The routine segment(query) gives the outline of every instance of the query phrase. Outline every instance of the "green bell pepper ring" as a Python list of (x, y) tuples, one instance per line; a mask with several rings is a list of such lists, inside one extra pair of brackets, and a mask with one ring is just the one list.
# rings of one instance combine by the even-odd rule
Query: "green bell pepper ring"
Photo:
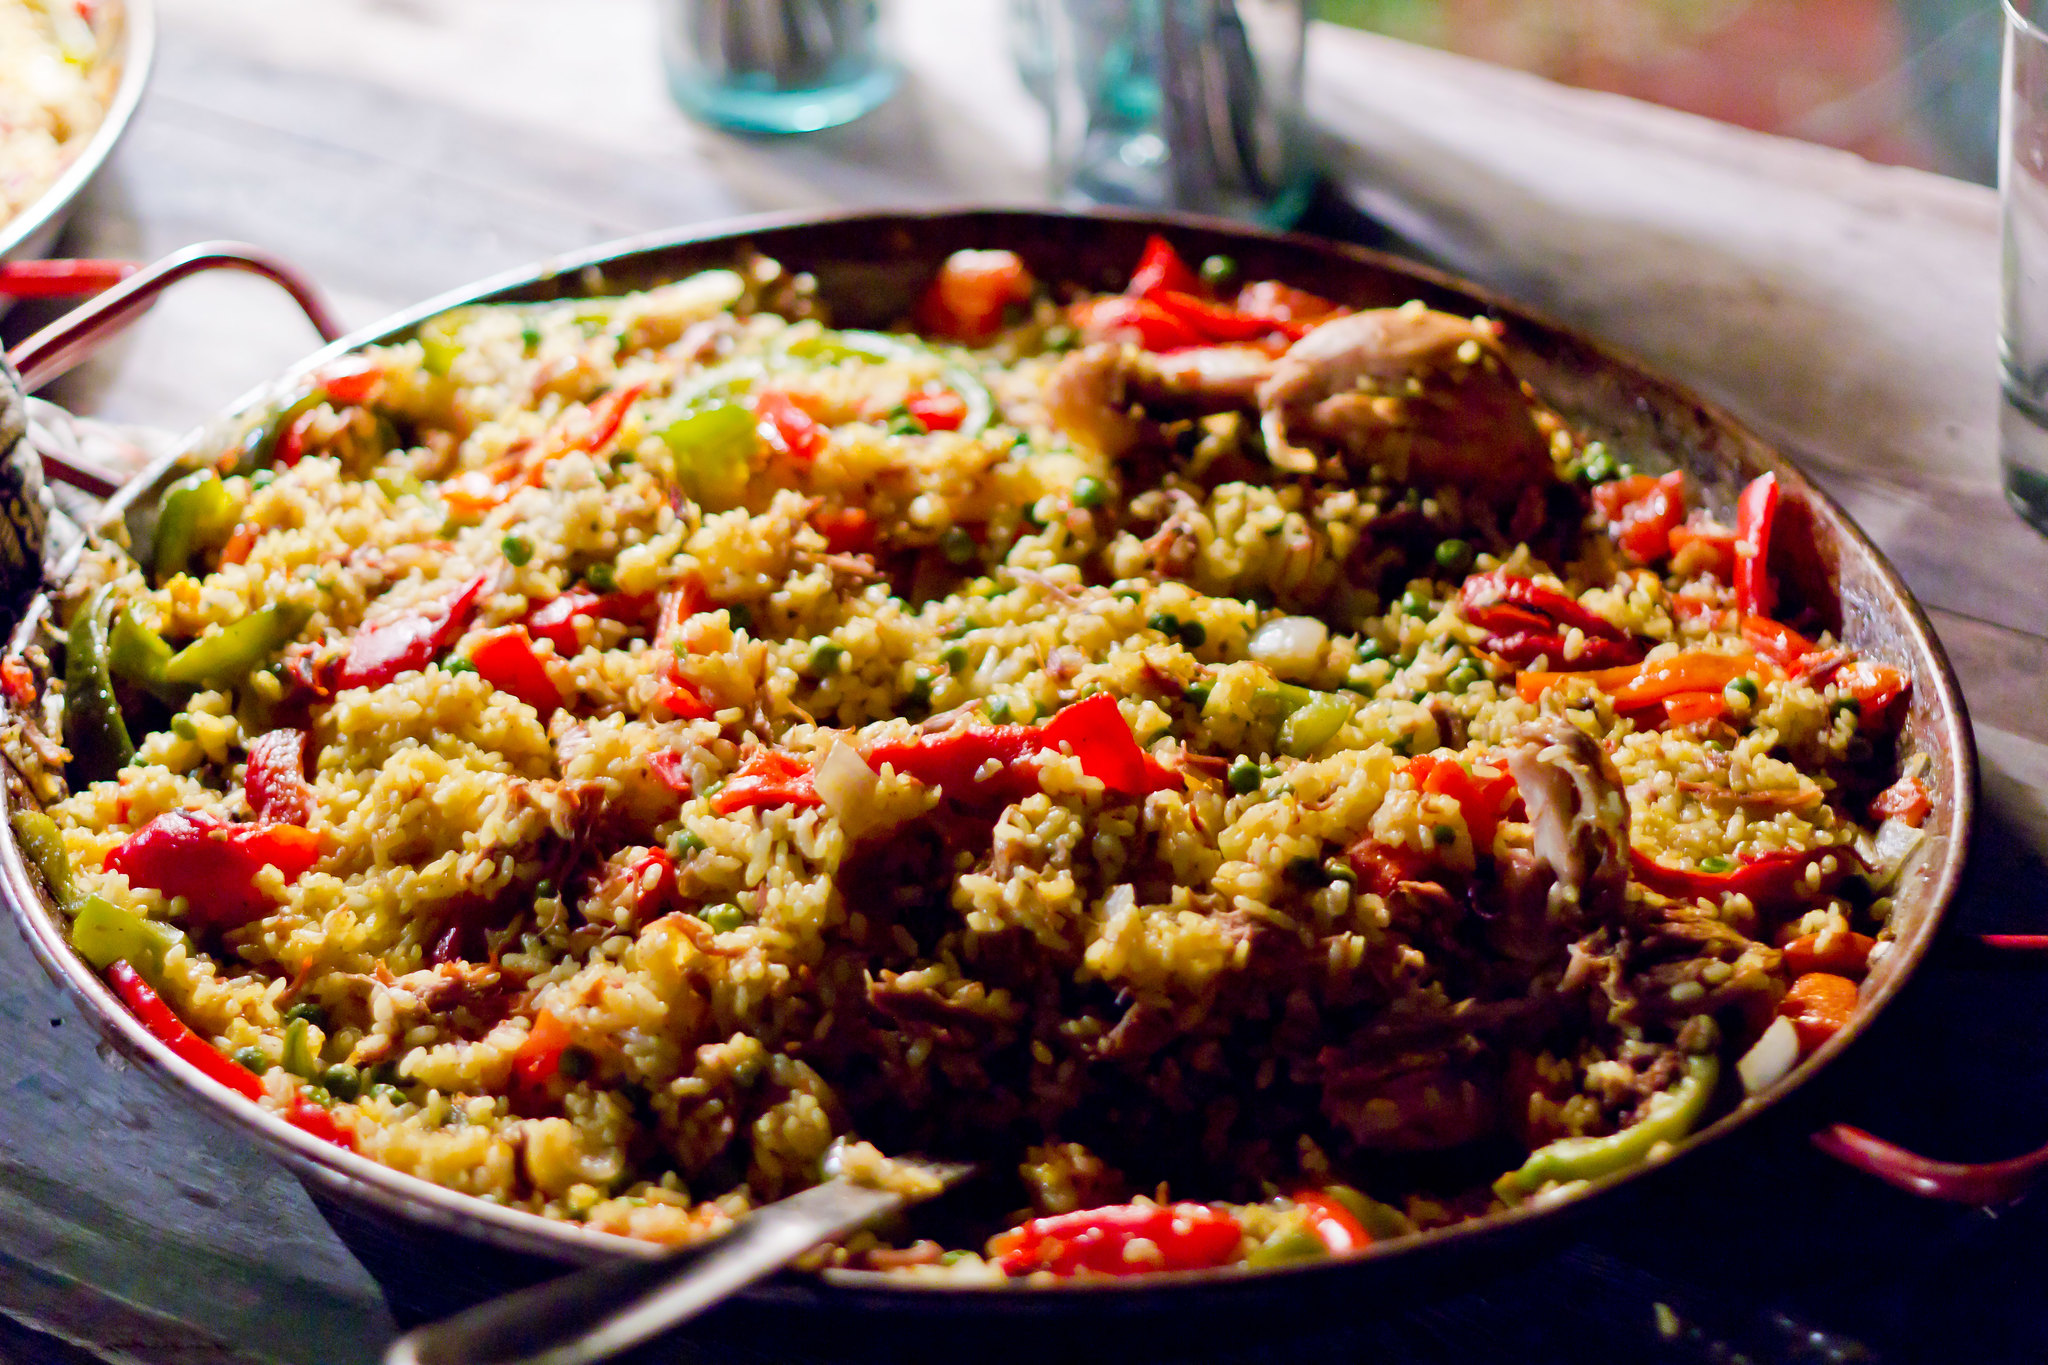
[(25, 809), (14, 812), (11, 822), (18, 843), (29, 860), (36, 866), (59, 905), (68, 908), (77, 895), (69, 859), (56, 823), (42, 811)]
[(164, 580), (187, 570), (198, 552), (222, 541), (231, 533), (240, 513), (240, 503), (217, 473), (204, 469), (182, 477), (169, 486), (162, 501), (154, 536), (154, 568), (157, 579)]
[(111, 586), (101, 585), (87, 599), (70, 626), (66, 664), (65, 738), (72, 755), (73, 774), (87, 783), (111, 778), (130, 762), (135, 750), (113, 690), (109, 665), (109, 622), (113, 607)]
[(184, 935), (172, 925), (151, 920), (96, 895), (85, 896), (76, 904), (69, 937), (76, 951), (101, 972), (117, 961), (127, 961), (153, 986), (160, 986), (165, 956), (171, 947), (184, 941)]
[(1703, 1113), (1719, 1079), (1719, 1062), (1713, 1055), (1690, 1056), (1683, 1076), (1673, 1088), (1650, 1098), (1647, 1116), (1628, 1128), (1608, 1136), (1563, 1138), (1537, 1150), (1516, 1170), (1503, 1175), (1493, 1187), (1510, 1204), (1550, 1183), (1597, 1179), (1642, 1163), (1659, 1143), (1676, 1143), (1689, 1133)]
[(683, 415), (662, 431), (661, 437), (676, 460), (678, 482), (695, 501), (717, 510), (740, 502), (759, 442), (756, 417), (750, 409), (737, 403), (715, 403)]
[(232, 683), (259, 667), (267, 658), (297, 637), (311, 615), (310, 609), (296, 604), (277, 603), (248, 615), (212, 635), (200, 638), (176, 653), (162, 666), (165, 683), (186, 686)]
[(873, 363), (887, 363), (911, 358), (918, 353), (918, 347), (905, 339), (878, 332), (856, 329), (824, 331), (814, 335), (800, 337), (790, 342), (785, 349), (790, 356), (833, 363), (850, 359), (857, 359)]

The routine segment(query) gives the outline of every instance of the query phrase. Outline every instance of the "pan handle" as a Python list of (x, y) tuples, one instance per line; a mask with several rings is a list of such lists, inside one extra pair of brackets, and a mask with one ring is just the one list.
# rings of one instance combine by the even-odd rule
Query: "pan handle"
[[(333, 342), (344, 333), (321, 294), (298, 271), (272, 255), (245, 244), (217, 240), (186, 247), (134, 272), (23, 341), (6, 356), (19, 372), (24, 392), (32, 392), (80, 363), (145, 312), (164, 289), (191, 276), (217, 269), (233, 269), (271, 280), (291, 295), (324, 341)], [(101, 498), (115, 490), (103, 473), (75, 466), (60, 456), (43, 455), (45, 474)]]
[[(1851, 1125), (1835, 1124), (1812, 1135), (1813, 1145), (1831, 1157), (1918, 1197), (1989, 1206), (2013, 1201), (2026, 1192), (2048, 1171), (2048, 1146), (2007, 1160), (1979, 1163), (1960, 1163), (1935, 1160), (1915, 1153)], [(1996, 934), (1977, 936), (1978, 945), (2000, 955), (2048, 955), (2048, 935)]]

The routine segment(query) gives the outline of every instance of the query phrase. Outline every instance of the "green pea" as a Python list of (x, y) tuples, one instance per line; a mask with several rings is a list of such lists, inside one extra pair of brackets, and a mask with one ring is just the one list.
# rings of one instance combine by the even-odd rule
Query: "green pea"
[(1433, 832), (1434, 842), (1441, 847), (1456, 843), (1457, 833), (1453, 827), (1446, 825), (1439, 825), (1434, 827)]
[(1322, 863), (1314, 857), (1302, 857), (1290, 861), (1285, 870), (1286, 880), (1305, 889), (1315, 889), (1327, 884), (1327, 879)]
[(501, 541), (501, 550), (506, 560), (516, 567), (522, 567), (530, 561), (533, 551), (531, 544), (520, 536), (507, 534)]
[(698, 914), (698, 918), (714, 931), (720, 933), (728, 932), (741, 926), (745, 921), (745, 914), (737, 905), (726, 904), (703, 909)]
[(814, 643), (803, 669), (811, 677), (821, 679), (831, 676), (840, 670), (845, 656), (845, 649), (830, 640), (821, 640)]
[(1198, 622), (1188, 621), (1182, 623), (1179, 632), (1180, 641), (1185, 648), (1192, 651), (1200, 648), (1206, 641), (1206, 629)]
[(251, 1046), (235, 1049), (231, 1055), (231, 1060), (245, 1069), (260, 1076), (268, 1071), (270, 1064), (267, 1055), (258, 1048)]
[(1442, 541), (1435, 548), (1434, 556), (1437, 564), (1446, 571), (1459, 572), (1471, 565), (1474, 555), (1473, 547), (1465, 540), (1453, 538)]
[(310, 1024), (324, 1029), (328, 1021), (323, 1007), (316, 1002), (307, 1001), (296, 1004), (287, 1009), (284, 1016), (287, 1021), (304, 1019)]
[(616, 575), (614, 566), (609, 563), (600, 562), (590, 565), (586, 572), (585, 577), (593, 589), (601, 593), (608, 593), (616, 590)]
[(747, 604), (741, 603), (727, 604), (726, 610), (731, 628), (735, 630), (750, 630), (754, 621), (753, 612)]
[(1133, 602), (1139, 601), (1143, 594), (1137, 590), (1131, 589), (1119, 589), (1113, 595), (1119, 600)]
[(1326, 860), (1323, 865), (1323, 873), (1329, 882), (1343, 882), (1355, 884), (1358, 879), (1358, 873), (1344, 857), (1333, 857)]
[(885, 431), (892, 435), (921, 435), (928, 434), (928, 427), (905, 407), (899, 407), (888, 415), (885, 421)]
[(522, 347), (525, 353), (532, 354), (538, 350), (542, 342), (542, 336), (538, 329), (528, 326), (522, 329), (521, 336)]
[(1216, 254), (1203, 259), (1199, 268), (1199, 275), (1202, 282), (1214, 288), (1224, 286), (1236, 279), (1239, 271), (1238, 263), (1228, 255)]
[(444, 673), (452, 674), (476, 673), (475, 664), (465, 657), (458, 657), (443, 662), (440, 666)]
[(400, 1088), (390, 1083), (379, 1083), (370, 1087), (368, 1093), (369, 1097), (383, 1100), (394, 1105), (406, 1103), (406, 1096)]
[(1699, 865), (1701, 871), (1713, 875), (1721, 875), (1732, 871), (1735, 865), (1731, 859), (1718, 855), (1711, 855), (1701, 859)]
[(1580, 468), (1581, 478), (1590, 485), (1606, 482), (1616, 477), (1618, 471), (1611, 455), (1602, 444), (1595, 442), (1586, 447)]
[(928, 675), (920, 673), (914, 677), (906, 697), (906, 703), (908, 707), (928, 710), (931, 704), (933, 685), (933, 679)]
[(1249, 757), (1240, 756), (1231, 763), (1226, 773), (1226, 780), (1231, 789), (1238, 794), (1247, 794), (1257, 789), (1263, 780), (1260, 766)]
[(595, 1058), (584, 1048), (572, 1045), (564, 1049), (558, 1063), (559, 1074), (565, 1079), (572, 1082), (579, 1081), (589, 1076), (594, 1068)]
[(1109, 490), (1105, 481), (1092, 475), (1081, 475), (1072, 485), (1071, 498), (1074, 505), (1085, 510), (1092, 510), (1101, 506), (1107, 501)]
[(361, 1077), (357, 1068), (346, 1063), (337, 1063), (324, 1069), (319, 1078), (322, 1085), (338, 1099), (346, 1102), (355, 1100), (361, 1093)]
[(1730, 703), (1739, 706), (1751, 706), (1757, 702), (1760, 694), (1757, 684), (1747, 676), (1732, 679), (1724, 689), (1724, 694)]
[(679, 860), (704, 850), (708, 846), (705, 840), (693, 831), (684, 828), (672, 834), (667, 841), (667, 850), (671, 857)]
[(1186, 688), (1185, 697), (1198, 711), (1205, 708), (1212, 691), (1211, 685), (1206, 683), (1196, 683)]
[(1445, 687), (1454, 694), (1460, 694), (1467, 690), (1483, 676), (1481, 669), (1470, 660), (1460, 662), (1445, 678)]
[(1835, 700), (1832, 709), (1833, 714), (1838, 715), (1845, 713), (1853, 717), (1860, 719), (1862, 712), (1861, 702), (1855, 697), (1842, 697)]
[(1371, 637), (1366, 637), (1359, 644), (1359, 658), (1361, 662), (1369, 663), (1379, 661), (1387, 657), (1386, 649), (1378, 640)]
[(171, 720), (170, 729), (177, 738), (190, 742), (198, 742), (199, 736), (197, 725), (188, 713), (178, 712)]
[(537, 900), (553, 899), (557, 894), (558, 888), (552, 879), (543, 878), (535, 884), (534, 895)]
[(953, 645), (941, 652), (940, 659), (949, 671), (956, 674), (965, 671), (969, 662), (969, 652), (963, 645)]
[(1170, 613), (1155, 613), (1146, 620), (1147, 627), (1170, 637), (1177, 636), (1181, 629), (1181, 621)]
[(329, 1107), (333, 1102), (334, 1096), (322, 1086), (309, 1084), (301, 1087), (299, 1091), (299, 1100), (323, 1108)]
[(1403, 594), (1400, 600), (1400, 607), (1407, 615), (1420, 616), (1429, 612), (1430, 606), (1429, 598), (1424, 594), (1411, 588)]
[(972, 535), (963, 528), (955, 526), (946, 531), (940, 541), (941, 552), (949, 563), (959, 566), (969, 564), (977, 557), (978, 547)]

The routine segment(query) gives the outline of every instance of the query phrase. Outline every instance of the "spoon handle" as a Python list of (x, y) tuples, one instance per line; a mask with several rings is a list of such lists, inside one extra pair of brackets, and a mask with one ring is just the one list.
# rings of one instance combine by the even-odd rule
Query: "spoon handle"
[(835, 1178), (753, 1212), (722, 1236), (704, 1246), (657, 1258), (597, 1266), (496, 1299), (400, 1337), (386, 1352), (383, 1365), (587, 1365), (639, 1344), (694, 1316), (755, 1281), (768, 1276), (807, 1251), (904, 1206), (905, 1196)]

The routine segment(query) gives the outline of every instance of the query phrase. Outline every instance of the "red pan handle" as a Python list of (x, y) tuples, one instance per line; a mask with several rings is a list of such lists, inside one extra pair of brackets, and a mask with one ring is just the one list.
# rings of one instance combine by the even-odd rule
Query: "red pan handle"
[[(166, 288), (193, 275), (217, 269), (232, 269), (269, 279), (288, 292), (326, 342), (335, 340), (344, 332), (318, 291), (294, 268), (255, 247), (233, 242), (206, 242), (187, 247), (133, 272), (19, 344), (7, 356), (20, 374), (24, 392), (32, 392), (74, 367), (138, 318)], [(117, 487), (104, 474), (47, 453), (42, 456), (45, 474), (100, 498), (110, 495)]]
[[(2048, 1146), (2001, 1162), (1959, 1163), (1929, 1159), (1848, 1124), (1836, 1124), (1813, 1135), (1812, 1143), (1827, 1155), (1916, 1196), (1980, 1205), (2007, 1203), (2026, 1193), (2048, 1170)], [(2048, 953), (2048, 935), (1980, 935), (1981, 946), (2000, 953)]]

